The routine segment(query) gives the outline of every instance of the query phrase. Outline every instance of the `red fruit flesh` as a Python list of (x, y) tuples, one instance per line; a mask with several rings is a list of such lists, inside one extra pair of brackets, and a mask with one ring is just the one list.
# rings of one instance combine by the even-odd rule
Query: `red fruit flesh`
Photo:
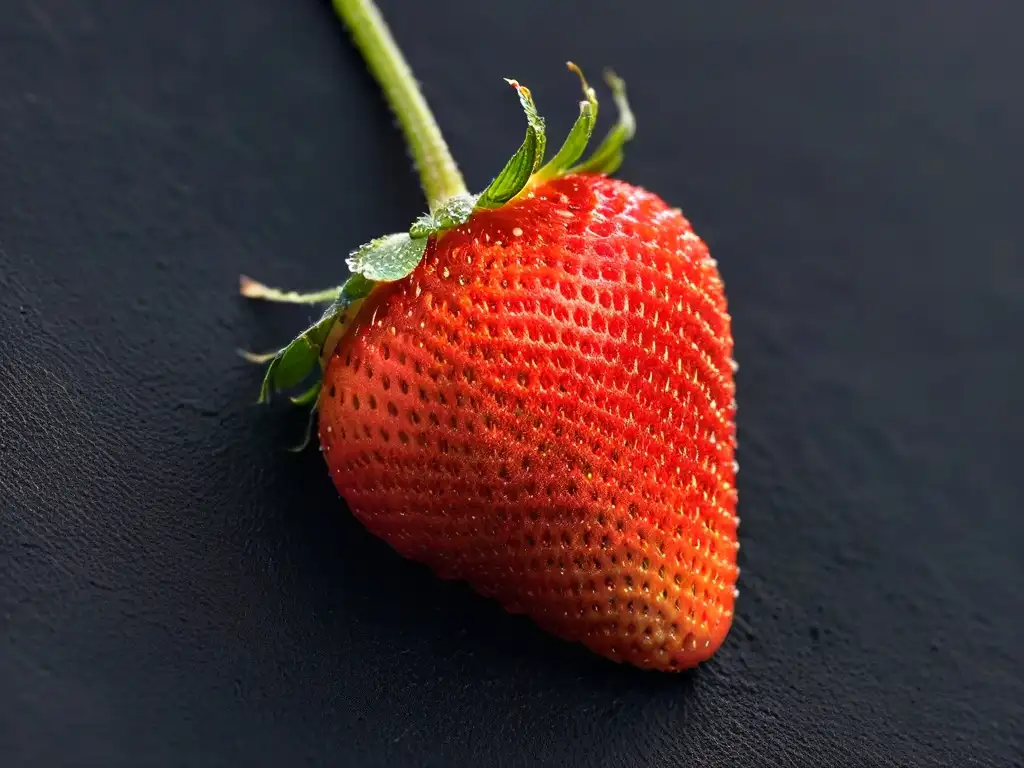
[(653, 194), (607, 177), (575, 175), (541, 185), (531, 196), (496, 211), (476, 213), (468, 223), (443, 235), (408, 279), (386, 286), (369, 301), (327, 365), (319, 414), (319, 437), (331, 476), (356, 518), (403, 555), (426, 564), (444, 578), (459, 578), (561, 638), (582, 642), (598, 654), (648, 668), (683, 669), (709, 658), (723, 641), (731, 624), (738, 576), (732, 340), (723, 287), (715, 263), (684, 217)]

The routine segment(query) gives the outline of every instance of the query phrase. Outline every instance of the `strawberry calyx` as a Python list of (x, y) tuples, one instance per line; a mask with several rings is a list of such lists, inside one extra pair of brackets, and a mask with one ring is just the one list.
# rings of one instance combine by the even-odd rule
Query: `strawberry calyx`
[[(407, 231), (383, 235), (353, 250), (345, 261), (352, 274), (341, 286), (311, 293), (278, 290), (243, 276), (240, 280), (240, 294), (248, 298), (299, 304), (324, 304), (323, 315), (282, 349), (265, 354), (241, 353), (248, 361), (267, 366), (257, 402), (266, 404), (275, 393), (298, 389), (290, 398), (293, 404), (310, 407), (310, 426), (316, 410), (324, 370), (336, 346), (351, 327), (366, 299), (382, 285), (406, 278), (421, 262), (431, 241), (466, 223), (475, 212), (499, 209), (528, 194), (533, 187), (570, 174), (611, 174), (623, 160), (623, 147), (635, 134), (635, 121), (628, 104), (624, 82), (613, 73), (605, 75), (620, 117), (588, 159), (583, 160), (598, 116), (598, 100), (579, 67), (568, 61), (568, 68), (579, 76), (584, 96), (578, 116), (560, 149), (545, 165), (547, 142), (544, 118), (539, 115), (530, 90), (515, 80), (506, 80), (515, 89), (527, 121), (526, 135), (521, 145), (481, 194), (466, 193), (457, 169), (401, 55), (371, 0), (335, 0), (335, 5), (384, 89), (411, 146), (431, 210), (415, 220)], [(299, 450), (307, 444), (312, 430), (308, 430)]]

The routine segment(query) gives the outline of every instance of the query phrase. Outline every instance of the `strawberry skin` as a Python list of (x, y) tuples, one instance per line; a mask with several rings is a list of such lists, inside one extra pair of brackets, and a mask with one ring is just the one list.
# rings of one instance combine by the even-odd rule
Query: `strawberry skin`
[(681, 213), (647, 191), (601, 175), (571, 174), (540, 184), (506, 207), (476, 213), (464, 224), (431, 239), (423, 259), (406, 280), (389, 283), (367, 301), (327, 364), (319, 401), (318, 432), (333, 482), (358, 520), (402, 555), (425, 564), (444, 578), (460, 579), (559, 637), (580, 642), (602, 656), (647, 668), (679, 671), (709, 658), (723, 641), (732, 623), (738, 567), (733, 344), (723, 287), (714, 260)]

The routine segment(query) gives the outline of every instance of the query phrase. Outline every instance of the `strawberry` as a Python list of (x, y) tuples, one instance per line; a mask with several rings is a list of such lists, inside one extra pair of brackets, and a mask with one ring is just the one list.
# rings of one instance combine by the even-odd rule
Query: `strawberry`
[(597, 97), (584, 79), (580, 116), (562, 147), (546, 166), (544, 127), (529, 90), (512, 80), (527, 116), (527, 138), (484, 193), (468, 196), (443, 143), (418, 148), (401, 100), (420, 98), (409, 80), (399, 97), (388, 72), (407, 72), (379, 14), (368, 0), (335, 0), (405, 126), (433, 208), (405, 233), (384, 236), (354, 251), (348, 262), (354, 274), (342, 287), (315, 294), (289, 294), (243, 279), (244, 295), (272, 300), (330, 302), (322, 318), (280, 352), (252, 358), (269, 364), (261, 399), (319, 376), (293, 401), (311, 405), (329, 474), (354, 515), (400, 554), (426, 564), (442, 578), (459, 579), (560, 638), (581, 642), (599, 655), (645, 668), (680, 671), (709, 658), (722, 643), (732, 622), (738, 577), (733, 344), (722, 281), (705, 245), (682, 214), (654, 194), (610, 177), (634, 128), (622, 81), (609, 78), (621, 117), (604, 142), (581, 163), (597, 114)]

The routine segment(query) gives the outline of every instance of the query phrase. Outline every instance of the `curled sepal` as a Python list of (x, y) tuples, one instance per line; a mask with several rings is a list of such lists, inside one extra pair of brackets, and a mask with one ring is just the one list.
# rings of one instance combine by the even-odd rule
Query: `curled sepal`
[(584, 162), (570, 169), (568, 173), (596, 173), (611, 174), (621, 165), (623, 158), (623, 146), (635, 136), (636, 123), (627, 98), (625, 82), (612, 72), (607, 71), (605, 78), (611, 90), (619, 115), (617, 123), (609, 132), (602, 142)]
[(527, 118), (527, 130), (525, 138), (521, 146), (498, 175), (480, 195), (475, 204), (475, 209), (492, 209), (501, 207), (517, 196), (528, 184), (532, 175), (542, 164), (546, 148), (545, 121), (538, 113), (529, 89), (514, 80), (507, 80), (517, 91), (522, 106)]
[(312, 440), (313, 428), (318, 408), (318, 398), (322, 388), (322, 381), (317, 380), (311, 387), (300, 395), (290, 398), (293, 404), (301, 406), (308, 405), (309, 409), (305, 428), (300, 442), (288, 448), (289, 452), (299, 453), (305, 450)]
[(301, 406), (314, 404), (320, 392), (322, 385), (321, 381), (317, 380), (305, 391), (298, 395), (289, 398), (294, 405)]
[(590, 87), (579, 67), (571, 62), (567, 62), (568, 68), (579, 76), (585, 98), (579, 105), (579, 115), (561, 148), (547, 164), (537, 172), (536, 179), (541, 181), (557, 177), (565, 173), (578, 161), (585, 151), (592, 134), (597, 119), (598, 103), (594, 89)]
[[(318, 320), (270, 359), (262, 384), (258, 402), (267, 403), (275, 392), (292, 389), (302, 384), (329, 355), (325, 356), (323, 351), (328, 347), (333, 348), (349, 326), (357, 311), (359, 305), (371, 292), (375, 283), (358, 274), (349, 278), (339, 291), (337, 298)], [(315, 398), (312, 387), (292, 400), (300, 405), (308, 401), (304, 398)], [(251, 358), (265, 361), (268, 356), (261, 355)]]
[(259, 396), (258, 402), (267, 403), (274, 392), (291, 389), (302, 383), (318, 365), (321, 350), (336, 320), (336, 314), (330, 311), (279, 352), (271, 361), (266, 371)]
[[(300, 442), (288, 448), (291, 453), (301, 453), (308, 447), (311, 442), (312, 438), (314, 423), (316, 419), (317, 409), (316, 403), (310, 407), (305, 428)], [(317, 391), (315, 396), (319, 394), (320, 387), (318, 382), (316, 387)]]
[(428, 241), (425, 237), (413, 237), (403, 232), (383, 236), (375, 239), (353, 251), (347, 260), (348, 267), (354, 273), (359, 274), (372, 281), (389, 282), (399, 280), (409, 275), (422, 260)]

